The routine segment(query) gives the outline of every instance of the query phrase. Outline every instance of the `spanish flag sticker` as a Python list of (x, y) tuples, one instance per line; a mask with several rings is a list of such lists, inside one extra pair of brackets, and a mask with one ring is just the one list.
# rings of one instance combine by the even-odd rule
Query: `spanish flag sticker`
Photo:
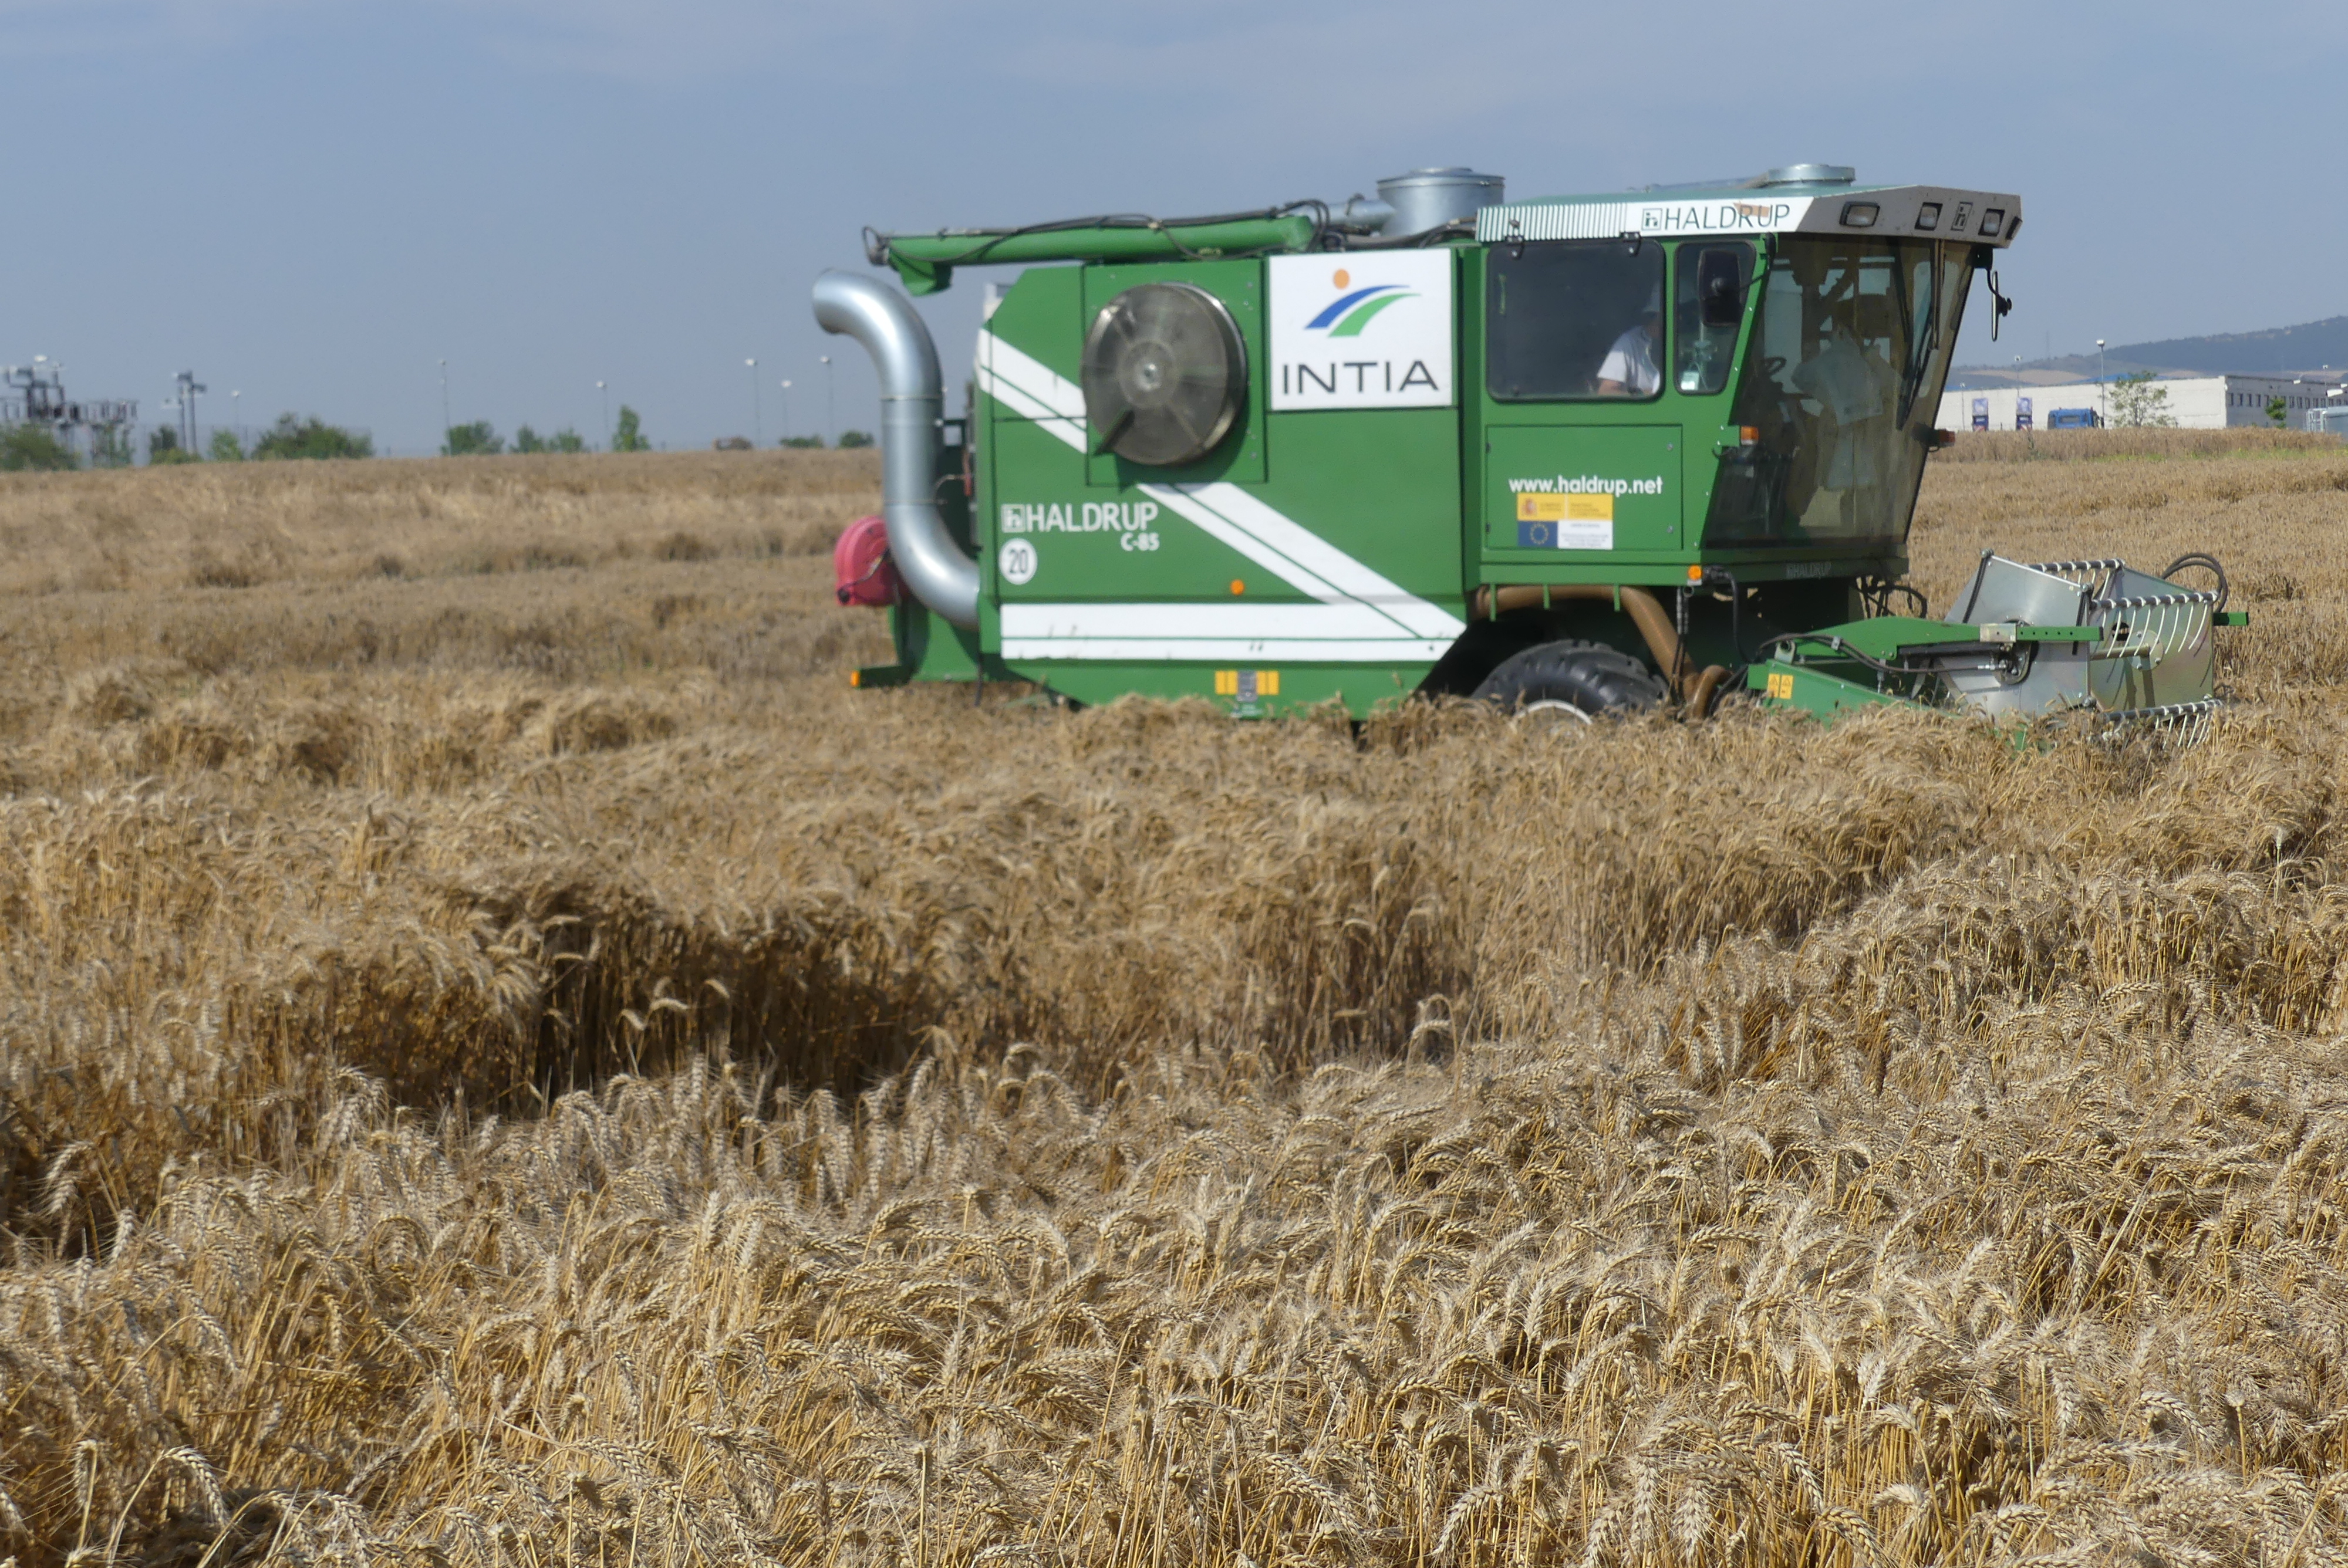
[(1614, 521), (1613, 496), (1607, 493), (1587, 494), (1521, 493), (1517, 497), (1517, 518), (1520, 522), (1560, 521), (1610, 522)]

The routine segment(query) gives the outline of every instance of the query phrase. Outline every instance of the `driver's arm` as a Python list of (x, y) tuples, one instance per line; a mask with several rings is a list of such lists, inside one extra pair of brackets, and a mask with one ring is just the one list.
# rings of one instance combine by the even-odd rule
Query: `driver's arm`
[(1622, 336), (1618, 336), (1601, 361), (1593, 378), (1594, 395), (1619, 396), (1626, 392), (1630, 364)]

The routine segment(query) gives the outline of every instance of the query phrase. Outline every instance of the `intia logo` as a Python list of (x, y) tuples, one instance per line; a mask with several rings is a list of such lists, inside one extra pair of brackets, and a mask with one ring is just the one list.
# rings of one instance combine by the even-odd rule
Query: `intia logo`
[(1352, 280), (1348, 271), (1340, 268), (1334, 274), (1333, 282), (1342, 294), (1307, 323), (1307, 330), (1328, 330), (1330, 337), (1356, 337), (1383, 310), (1403, 301), (1419, 297), (1400, 284), (1380, 284), (1347, 291)]

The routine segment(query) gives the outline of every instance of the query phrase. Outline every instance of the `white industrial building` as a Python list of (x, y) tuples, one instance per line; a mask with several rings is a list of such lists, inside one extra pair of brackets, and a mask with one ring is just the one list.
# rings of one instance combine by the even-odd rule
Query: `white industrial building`
[[(2298, 430), (2318, 427), (2310, 415), (2318, 409), (2339, 409), (2348, 403), (2339, 382), (2281, 376), (2230, 375), (2161, 377), (2149, 384), (2167, 393), (2164, 413), (2180, 428), (2212, 429), (2232, 426), (2273, 427), (2268, 410), (2272, 398), (2283, 398), (2287, 427)], [(2088, 381), (2049, 385), (1952, 390), (1944, 393), (1936, 424), (1952, 431), (2056, 428), (2055, 412), (2090, 410), (2106, 425), (2114, 418), (2113, 385)]]

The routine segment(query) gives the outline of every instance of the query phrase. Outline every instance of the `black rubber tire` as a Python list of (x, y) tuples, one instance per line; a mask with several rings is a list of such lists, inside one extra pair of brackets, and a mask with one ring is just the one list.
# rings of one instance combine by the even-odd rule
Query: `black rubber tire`
[(1609, 712), (1646, 712), (1659, 707), (1669, 696), (1668, 685), (1646, 663), (1614, 648), (1580, 641), (1559, 641), (1526, 649), (1503, 661), (1476, 688), (1475, 697), (1514, 710), (1540, 703), (1562, 702), (1587, 715)]

